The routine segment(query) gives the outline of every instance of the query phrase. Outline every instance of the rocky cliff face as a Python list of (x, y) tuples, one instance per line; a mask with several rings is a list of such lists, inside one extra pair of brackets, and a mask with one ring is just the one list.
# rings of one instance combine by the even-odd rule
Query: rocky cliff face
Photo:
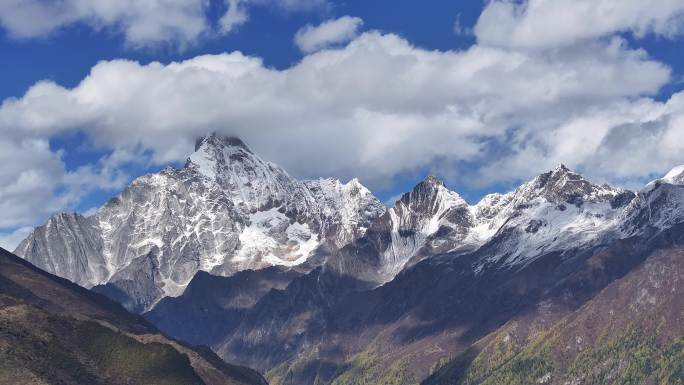
[(446, 188), (443, 182), (433, 176), (429, 176), (423, 181), (416, 185), (413, 190), (405, 194), (382, 216), (372, 223), (365, 235), (350, 243), (326, 261), (325, 268), (335, 270), (337, 274), (349, 276), (375, 286), (391, 281), (402, 270), (429, 256), (457, 250), (465, 251), (475, 249), (482, 241), (473, 234), (476, 221), (471, 208), (458, 194)]
[(490, 194), (474, 205), (469, 205), (456, 193), (447, 189), (441, 181), (431, 175), (417, 185), (372, 225), (366, 234), (331, 257), (326, 266), (339, 272), (377, 285), (391, 281), (399, 272), (429, 256), (448, 253), (464, 254), (485, 246), (488, 250), (487, 257), (477, 263), (474, 269), (479, 272), (486, 268), (518, 268), (533, 261), (537, 257), (554, 251), (572, 249), (578, 246), (588, 248), (610, 239), (617, 239), (626, 235), (625, 229), (619, 227), (638, 210), (637, 204), (629, 205), (637, 197), (635, 193), (604, 185), (596, 185), (562, 165), (555, 169), (538, 176), (508, 194)]
[(384, 213), (384, 206), (356, 180), (344, 184), (336, 180), (299, 181), (289, 176), (284, 170), (258, 157), (239, 139), (211, 135), (197, 142), (196, 150), (182, 169), (167, 168), (159, 173), (142, 176), (90, 217), (86, 218), (77, 214), (59, 214), (50, 219), (46, 225), (39, 227), (20, 244), (15, 252), (40, 267), (88, 288), (98, 286), (98, 290), (120, 300), (132, 311), (145, 311), (163, 297), (180, 295), (197, 271), (206, 271), (218, 275), (231, 275), (238, 271), (275, 266), (295, 266), (306, 262), (321, 248), (334, 249), (362, 235), (373, 220)]

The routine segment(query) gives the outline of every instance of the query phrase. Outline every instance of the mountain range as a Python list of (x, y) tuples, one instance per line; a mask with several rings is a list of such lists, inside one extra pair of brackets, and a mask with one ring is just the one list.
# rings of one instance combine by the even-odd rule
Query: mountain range
[(430, 175), (388, 209), (356, 179), (346, 183), (331, 179), (299, 181), (277, 166), (260, 158), (240, 139), (212, 134), (200, 140), (184, 166), (142, 176), (92, 215), (58, 214), (33, 231), (14, 252), (39, 268), (107, 296), (144, 317), (164, 333), (193, 345), (206, 345), (227, 361), (259, 369), (271, 384), (609, 384), (674, 384), (684, 380), (680, 295), (682, 230), (684, 219), (684, 167), (678, 167), (636, 192), (594, 183), (563, 165), (536, 177), (507, 194), (489, 194), (473, 206)]
[(166, 168), (159, 173), (142, 176), (90, 217), (84, 217), (76, 213), (55, 215), (43, 226), (39, 227), (16, 248), (15, 252), (43, 269), (88, 288), (95, 287), (122, 302), (128, 309), (138, 312), (148, 310), (161, 298), (180, 295), (197, 271), (206, 271), (218, 275), (231, 275), (238, 271), (274, 266), (298, 266), (314, 257), (314, 252), (338, 248), (363, 233), (372, 220), (382, 214), (384, 207), (368, 190), (355, 180), (346, 184), (330, 179), (302, 182), (294, 179), (279, 167), (261, 159), (239, 139), (211, 135), (198, 141), (196, 149), (182, 169)]

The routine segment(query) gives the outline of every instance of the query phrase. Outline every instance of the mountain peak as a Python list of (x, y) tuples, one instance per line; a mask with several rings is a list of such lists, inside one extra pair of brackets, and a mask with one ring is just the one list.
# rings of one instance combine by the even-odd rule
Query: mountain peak
[(433, 186), (445, 186), (444, 182), (436, 176), (431, 174), (426, 177), (422, 182), (419, 183), (424, 184), (425, 184)]
[(203, 147), (207, 146), (217, 148), (233, 147), (240, 148), (252, 154), (252, 152), (248, 145), (239, 137), (230, 135), (226, 136), (221, 135), (213, 131), (211, 134), (198, 138), (195, 143), (195, 152), (199, 151)]
[[(429, 207), (435, 206), (436, 201), (449, 206), (459, 206), (467, 204), (458, 193), (452, 191), (447, 188), (442, 180), (433, 175), (428, 175), (424, 180), (420, 182), (409, 192), (405, 193), (399, 201), (408, 206), (416, 207), (420, 207), (424, 206)], [(427, 209), (429, 212), (431, 209)]]
[(575, 183), (580, 183), (587, 182), (583, 176), (567, 168), (564, 164), (561, 164), (552, 170), (539, 175), (532, 181), (537, 188), (549, 188), (558, 189), (563, 188), (568, 185), (571, 185)]
[(564, 164), (562, 163), (561, 163), (552, 171), (555, 173), (573, 173), (573, 171)]
[(680, 165), (671, 169), (661, 180), (666, 183), (677, 185), (684, 185), (684, 165)]
[(539, 196), (543, 196), (550, 201), (560, 203), (564, 202), (595, 201), (608, 201), (623, 191), (606, 185), (598, 185), (591, 182), (586, 179), (581, 175), (571, 170), (562, 163), (554, 169), (538, 176), (531, 181), (522, 186), (523, 189), (530, 198)]
[(223, 136), (213, 133), (198, 141), (197, 150), (189, 157), (186, 167), (192, 169), (220, 187), (232, 198), (234, 203), (248, 211), (260, 209), (282, 203), (284, 199), (292, 196), (301, 186), (281, 168), (263, 159), (256, 154), (239, 138), (232, 136)]
[(217, 174), (223, 174), (226, 168), (231, 164), (235, 162), (240, 163), (251, 163), (253, 166), (260, 165), (267, 168), (267, 164), (256, 156), (245, 142), (239, 138), (234, 136), (223, 136), (214, 132), (196, 140), (195, 151), (188, 159), (185, 167), (195, 167), (202, 174), (212, 180), (216, 180)]
[(363, 193), (370, 194), (370, 191), (362, 184), (358, 178), (353, 178), (343, 186), (351, 191), (355, 191), (359, 193)]
[(347, 184), (351, 186), (357, 187), (362, 185), (357, 177), (355, 177), (351, 179)]

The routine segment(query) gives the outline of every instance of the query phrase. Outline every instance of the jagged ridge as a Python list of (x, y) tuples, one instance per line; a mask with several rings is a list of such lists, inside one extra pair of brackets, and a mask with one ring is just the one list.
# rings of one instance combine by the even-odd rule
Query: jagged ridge
[(295, 266), (306, 262), (320, 249), (335, 249), (361, 235), (373, 220), (384, 212), (384, 207), (357, 179), (345, 184), (335, 180), (297, 181), (277, 166), (261, 159), (241, 140), (212, 134), (198, 141), (196, 149), (182, 169), (167, 168), (159, 173), (146, 175), (134, 180), (130, 186), (88, 218), (75, 214), (58, 214), (23, 240), (15, 252), (38, 266), (86, 287), (106, 285), (97, 289), (125, 304), (131, 310), (144, 312), (165, 296), (180, 295), (197, 271), (207, 271), (219, 275), (230, 275), (242, 270), (268, 267), (274, 265)]

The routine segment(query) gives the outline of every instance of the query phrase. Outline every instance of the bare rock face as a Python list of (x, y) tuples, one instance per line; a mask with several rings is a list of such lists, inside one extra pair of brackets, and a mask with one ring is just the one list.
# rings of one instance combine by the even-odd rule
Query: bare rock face
[(372, 285), (382, 284), (391, 281), (398, 273), (422, 259), (437, 254), (457, 250), (471, 250), (478, 245), (477, 241), (468, 237), (476, 221), (469, 205), (456, 193), (447, 189), (442, 181), (433, 176), (429, 176), (423, 181), (416, 185), (412, 191), (403, 195), (399, 201), (382, 216), (374, 222), (364, 236), (349, 244), (333, 255), (326, 261), (325, 267), (334, 270), (338, 273)]
[(59, 276), (68, 277), (75, 282), (81, 284), (94, 280), (102, 280), (107, 278), (109, 274), (107, 261), (103, 254), (104, 244), (98, 221), (94, 218), (87, 218), (75, 213), (71, 214), (64, 213), (52, 216), (46, 224), (35, 229), (19, 246), (16, 250), (21, 250), (23, 255), (30, 255), (32, 263)]
[(636, 210), (632, 202), (637, 195), (629, 191), (592, 183), (563, 165), (538, 176), (508, 194), (490, 194), (474, 205), (470, 205), (457, 194), (445, 187), (443, 182), (432, 176), (419, 183), (382, 216), (372, 224), (366, 235), (356, 240), (328, 259), (326, 267), (348, 276), (377, 285), (391, 281), (400, 272), (426, 258), (441, 254), (465, 254), (484, 247), (488, 250), (486, 257), (477, 261), (473, 267), (478, 272), (486, 268), (517, 268), (530, 263), (540, 256), (551, 252), (575, 248), (579, 245), (588, 248), (612, 239), (617, 239), (625, 235), (619, 225)]
[(90, 217), (86, 218), (77, 214), (57, 214), (18, 245), (15, 253), (47, 271), (68, 279), (87, 288), (98, 286), (97, 290), (114, 296), (132, 310), (141, 311), (147, 310), (163, 297), (180, 295), (198, 270), (220, 275), (230, 275), (246, 269), (259, 269), (271, 266), (298, 266), (309, 260), (323, 245), (328, 250), (337, 248), (364, 234), (371, 222), (384, 213), (385, 208), (357, 179), (345, 184), (335, 180), (299, 181), (291, 177), (281, 168), (260, 158), (240, 139), (212, 134), (198, 141), (196, 149), (182, 169), (167, 168), (158, 173), (142, 176)]

